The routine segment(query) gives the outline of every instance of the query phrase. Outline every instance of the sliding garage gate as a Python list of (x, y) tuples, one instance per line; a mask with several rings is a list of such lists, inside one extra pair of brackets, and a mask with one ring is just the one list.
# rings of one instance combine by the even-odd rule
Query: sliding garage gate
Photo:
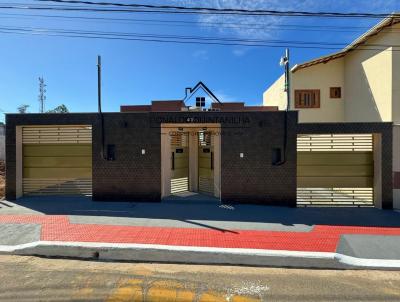
[(23, 177), (22, 182), (24, 195), (91, 195), (92, 191), (92, 130), (91, 126), (37, 126), (33, 127), (22, 127)]
[(361, 206), (373, 207), (373, 184), (374, 174), (373, 151), (373, 134), (325, 134), (323, 135), (299, 135), (297, 139), (297, 202), (298, 206)]

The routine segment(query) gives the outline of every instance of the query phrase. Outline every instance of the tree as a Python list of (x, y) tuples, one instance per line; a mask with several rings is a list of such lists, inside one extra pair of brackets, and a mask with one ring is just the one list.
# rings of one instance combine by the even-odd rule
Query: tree
[(47, 113), (68, 113), (69, 111), (67, 107), (63, 104), (60, 105), (51, 110), (47, 111)]
[(18, 112), (22, 114), (27, 113), (27, 108), (30, 106), (26, 104), (22, 104), (24, 105), (21, 105), (17, 108)]

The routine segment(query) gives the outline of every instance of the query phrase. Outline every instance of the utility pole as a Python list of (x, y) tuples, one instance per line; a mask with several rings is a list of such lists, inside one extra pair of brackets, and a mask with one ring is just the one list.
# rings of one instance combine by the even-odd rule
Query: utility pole
[(100, 120), (101, 134), (101, 157), (106, 160), (108, 159), (108, 154), (106, 157), (105, 150), (104, 127), (104, 120), (102, 112), (101, 99), (101, 57), (99, 54), (97, 57), (97, 80), (98, 88), (97, 86), (98, 96), (98, 112)]
[(102, 112), (101, 107), (101, 57), (102, 56), (98, 55), (97, 59), (97, 63), (98, 81), (98, 111), (101, 115)]
[(39, 77), (39, 94), (38, 98), (39, 102), (39, 112), (42, 113), (45, 111), (45, 104), (46, 96), (45, 94), (47, 90), (46, 91), (46, 86), (47, 86), (44, 81), (44, 79), (43, 77)]
[(288, 132), (288, 112), (290, 109), (290, 74), (289, 53), (289, 49), (287, 48), (286, 47), (285, 56), (281, 58), (280, 63), (281, 66), (284, 66), (285, 70), (285, 84), (284, 91), (286, 92), (287, 98), (287, 107), (284, 116), (284, 127), (283, 148), (281, 155), (282, 157), (280, 162), (276, 163), (276, 165), (282, 165), (286, 163), (287, 157)]
[(287, 98), (287, 106), (286, 111), (290, 110), (290, 67), (289, 49), (287, 48), (285, 52), (285, 56), (281, 58), (280, 65), (285, 67), (285, 84), (284, 91), (286, 92)]

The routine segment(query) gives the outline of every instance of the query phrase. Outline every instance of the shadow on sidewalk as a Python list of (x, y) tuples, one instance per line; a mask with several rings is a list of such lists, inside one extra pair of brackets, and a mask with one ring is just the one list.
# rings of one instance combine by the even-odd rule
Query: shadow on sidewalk
[(217, 199), (197, 194), (189, 197), (171, 197), (159, 203), (135, 202), (93, 202), (90, 197), (75, 196), (67, 197), (25, 197), (13, 202), (5, 201), (9, 206), (0, 208), (0, 214), (7, 214), (11, 215), (26, 214), (69, 215), (112, 217), (155, 219), (165, 219), (181, 221), (197, 224), (208, 221), (236, 222), (278, 224), (290, 226), (297, 225), (334, 225), (361, 226), (400, 227), (400, 213), (395, 211), (383, 210), (372, 208), (291, 208), (255, 205), (236, 204), (232, 205), (221, 205)]

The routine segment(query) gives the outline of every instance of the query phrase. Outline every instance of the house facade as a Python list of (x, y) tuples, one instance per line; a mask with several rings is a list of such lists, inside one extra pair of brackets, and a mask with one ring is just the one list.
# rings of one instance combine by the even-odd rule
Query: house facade
[[(196, 194), (207, 195), (222, 203), (252, 203), (289, 207), (312, 205), (317, 195), (325, 206), (332, 200), (347, 206), (372, 206), (383, 209), (393, 209), (392, 180), (392, 123), (316, 123), (298, 124), (298, 112), (278, 111), (276, 107), (248, 106), (241, 102), (231, 103), (223, 102), (215, 97), (202, 82), (187, 90), (184, 99), (155, 101), (148, 105), (122, 105), (120, 112), (95, 113), (35, 114), (6, 114), (6, 199), (11, 200), (23, 197), (53, 195), (88, 195), (94, 200), (105, 200), (159, 202), (169, 197)], [(307, 151), (309, 142), (298, 143), (297, 136), (308, 137), (316, 134), (322, 137), (329, 136), (331, 141), (344, 137), (354, 145), (345, 152), (339, 153), (334, 148), (323, 154)], [(347, 176), (355, 187), (360, 186), (365, 188), (356, 196), (354, 188), (330, 193), (302, 189), (316, 183), (320, 186), (335, 181), (340, 181)], [(203, 91), (199, 96), (195, 95), (199, 89)]]
[[(357, 39), (341, 51), (300, 64), (294, 66), (290, 72), (291, 96), (289, 109), (299, 111), (299, 123), (330, 123), (377, 122), (388, 122), (393, 124), (393, 191), (395, 208), (400, 208), (400, 43), (400, 19), (392, 16), (385, 19)], [(267, 106), (278, 106), (281, 111), (287, 109), (286, 94), (284, 90), (284, 76), (282, 76), (263, 93), (263, 104)]]

